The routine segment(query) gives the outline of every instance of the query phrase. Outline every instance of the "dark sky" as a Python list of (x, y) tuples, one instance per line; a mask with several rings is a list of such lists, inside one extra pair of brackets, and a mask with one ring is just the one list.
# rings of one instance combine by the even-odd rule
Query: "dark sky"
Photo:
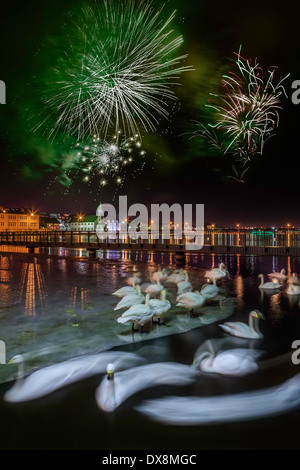
[[(128, 194), (130, 203), (205, 203), (205, 220), (228, 226), (238, 222), (243, 225), (280, 225), (288, 223), (300, 226), (298, 161), (299, 157), (300, 106), (293, 105), (291, 101), (291, 85), (294, 80), (300, 80), (300, 64), (299, 59), (300, 37), (296, 0), (279, 7), (272, 1), (232, 2), (192, 0), (187, 1), (177, 0), (166, 4), (168, 12), (176, 5), (179, 30), (185, 38), (183, 51), (189, 53), (188, 63), (197, 69), (182, 78), (182, 86), (176, 91), (180, 104), (175, 111), (170, 123), (163, 123), (156, 135), (145, 136), (144, 145), (147, 152), (146, 166), (140, 176), (132, 181), (129, 171), (121, 194)], [(7, 83), (7, 104), (0, 106), (0, 148), (1, 164), (0, 187), (0, 205), (13, 206), (28, 206), (53, 212), (64, 211), (94, 213), (100, 196), (103, 202), (110, 202), (115, 188), (110, 186), (98, 195), (96, 188), (75, 180), (68, 194), (64, 194), (65, 188), (56, 183), (49, 186), (55, 175), (52, 169), (43, 166), (30, 177), (19, 170), (25, 165), (30, 170), (34, 157), (27, 151), (22, 151), (22, 142), (29, 138), (23, 135), (20, 127), (18, 114), (28, 86), (34, 86), (35, 62), (45, 39), (59, 21), (65, 9), (76, 2), (60, 0), (12, 1), (6, 6), (1, 2), (0, 31), (0, 78)], [(202, 152), (196, 152), (187, 135), (182, 135), (193, 129), (193, 120), (197, 120), (202, 113), (194, 90), (206, 91), (215, 79), (219, 65), (233, 57), (233, 52), (238, 50), (239, 44), (243, 44), (243, 56), (258, 57), (260, 64), (266, 68), (272, 65), (278, 65), (280, 75), (291, 74), (286, 81), (287, 98), (282, 99), (283, 108), (280, 114), (280, 125), (276, 136), (266, 143), (263, 156), (257, 156), (248, 172), (245, 184), (239, 184), (224, 178), (222, 157), (217, 158)], [(154, 0), (154, 4), (161, 5), (161, 1)], [(45, 62), (45, 67), (52, 66)]]

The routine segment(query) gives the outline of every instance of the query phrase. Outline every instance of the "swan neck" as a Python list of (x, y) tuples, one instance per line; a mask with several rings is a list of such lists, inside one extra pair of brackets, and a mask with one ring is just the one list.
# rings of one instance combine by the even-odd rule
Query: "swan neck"
[(194, 368), (199, 367), (199, 366), (204, 359), (209, 358), (213, 355), (210, 352), (206, 351), (205, 351), (200, 354), (194, 359), (193, 366)]
[(250, 315), (249, 320), (249, 328), (256, 332), (256, 333), (261, 334), (261, 332), (259, 328), (259, 318), (255, 317), (252, 315)]

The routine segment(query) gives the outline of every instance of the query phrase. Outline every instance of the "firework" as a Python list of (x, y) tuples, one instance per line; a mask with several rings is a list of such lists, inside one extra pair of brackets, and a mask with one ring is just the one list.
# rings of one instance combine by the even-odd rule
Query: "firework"
[(100, 186), (105, 186), (108, 182), (106, 177), (111, 176), (115, 177), (115, 182), (119, 185), (123, 183), (124, 179), (121, 175), (126, 167), (132, 163), (137, 156), (143, 158), (146, 153), (141, 144), (138, 134), (133, 135), (135, 136), (120, 141), (119, 135), (115, 135), (111, 141), (103, 141), (96, 135), (91, 139), (82, 143), (77, 142), (75, 148), (75, 157), (79, 162), (84, 174), (83, 181), (88, 182), (96, 176), (100, 176)]
[(275, 82), (275, 67), (269, 68), (265, 75), (256, 58), (254, 62), (242, 58), (239, 51), (235, 65), (235, 71), (223, 76), (222, 83), (223, 93), (219, 95), (212, 95), (214, 103), (206, 106), (213, 112), (214, 122), (207, 125), (197, 123), (197, 129), (192, 135), (200, 136), (208, 141), (212, 149), (217, 149), (224, 155), (231, 154), (243, 167), (239, 174), (237, 168), (233, 165), (234, 176), (232, 178), (240, 182), (248, 169), (245, 167), (254, 155), (263, 153), (264, 145), (267, 140), (274, 135), (279, 123), (279, 116), (278, 112), (281, 108), (280, 101), (281, 95), (285, 93), (283, 82), (287, 76)]
[(105, 0), (100, 3), (92, 5), (84, 4), (77, 13), (73, 12), (68, 25), (69, 30), (63, 52), (57, 54), (56, 62), (52, 67), (52, 75), (48, 77), (43, 96), (43, 107), (47, 114), (38, 125), (42, 125), (51, 117), (56, 116), (55, 124), (51, 126), (50, 135), (55, 136), (60, 128), (79, 139), (96, 134), (106, 138), (107, 134), (121, 127), (126, 135), (139, 133), (140, 128), (146, 131), (154, 131), (161, 117), (168, 118), (168, 101), (177, 99), (172, 86), (177, 85), (181, 73), (192, 68), (181, 64), (187, 55), (178, 55), (177, 50), (183, 42), (182, 36), (176, 34), (171, 26), (175, 16), (175, 12), (165, 19), (162, 10), (154, 10), (151, 1), (133, 0)]

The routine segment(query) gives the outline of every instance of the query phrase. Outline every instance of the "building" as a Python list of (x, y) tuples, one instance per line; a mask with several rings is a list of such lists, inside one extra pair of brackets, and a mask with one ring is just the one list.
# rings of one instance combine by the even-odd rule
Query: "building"
[(76, 216), (72, 216), (69, 221), (65, 224), (65, 228), (64, 229), (68, 231), (96, 231), (96, 227), (98, 222), (98, 217), (95, 215), (80, 215)]
[(6, 208), (0, 205), (0, 231), (12, 231), (35, 230), (39, 230), (40, 226), (40, 219), (39, 215), (34, 212), (32, 212), (28, 209), (24, 208), (18, 209), (10, 208)]
[(61, 229), (61, 225), (60, 221), (56, 218), (51, 216), (40, 216), (40, 229), (47, 230), (59, 230)]

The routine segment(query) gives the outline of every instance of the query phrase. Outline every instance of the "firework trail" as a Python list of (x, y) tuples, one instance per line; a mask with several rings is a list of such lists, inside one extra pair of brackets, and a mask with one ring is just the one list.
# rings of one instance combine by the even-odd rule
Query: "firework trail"
[(104, 0), (100, 3), (91, 5), (83, 4), (78, 13), (74, 12), (68, 25), (71, 29), (63, 52), (57, 54), (56, 62), (52, 67), (52, 71), (45, 84), (43, 97), (44, 117), (37, 126), (37, 129), (48, 122), (49, 118), (55, 116), (55, 123), (50, 126), (49, 137), (54, 138), (60, 129), (79, 140), (95, 134), (105, 138), (110, 133), (114, 133), (121, 127), (125, 135), (140, 134), (140, 128), (146, 131), (155, 130), (161, 118), (168, 118), (168, 101), (177, 99), (172, 87), (178, 84), (181, 73), (190, 70), (192, 67), (182, 65), (187, 55), (178, 55), (177, 50), (183, 42), (183, 38), (175, 33), (171, 25), (175, 17), (175, 12), (165, 19), (163, 12), (154, 8), (151, 1), (133, 0)]
[(223, 93), (219, 95), (212, 95), (214, 103), (206, 106), (213, 112), (213, 122), (206, 125), (202, 123), (197, 123), (197, 129), (192, 136), (200, 136), (208, 141), (212, 149), (220, 151), (223, 155), (230, 154), (234, 156), (236, 162), (239, 162), (242, 167), (240, 171), (236, 169), (237, 164), (232, 166), (235, 175), (230, 177), (240, 182), (248, 169), (251, 158), (257, 154), (263, 154), (264, 145), (267, 140), (274, 135), (279, 123), (280, 96), (286, 94), (282, 83), (288, 75), (276, 82), (275, 77), (276, 67), (270, 67), (265, 75), (256, 58), (254, 62), (242, 58), (239, 50), (235, 64), (235, 70), (227, 75), (223, 75), (222, 83)]

